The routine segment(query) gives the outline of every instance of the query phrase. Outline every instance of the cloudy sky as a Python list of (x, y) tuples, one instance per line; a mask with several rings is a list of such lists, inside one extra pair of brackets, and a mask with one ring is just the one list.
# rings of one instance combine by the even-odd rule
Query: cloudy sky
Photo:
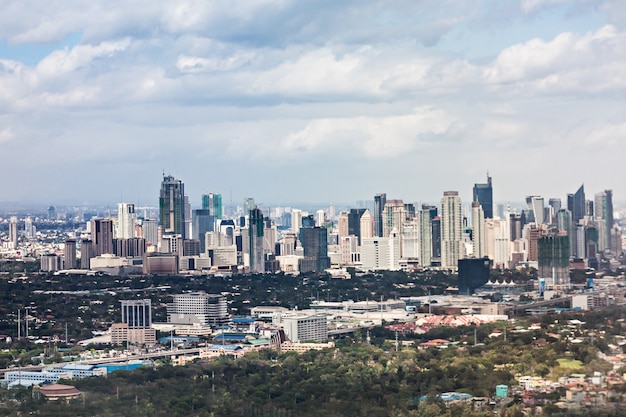
[(487, 171), (493, 176), (495, 201), (520, 201), (529, 194), (563, 198), (584, 182), (587, 195), (611, 187), (616, 200), (626, 200), (626, 2), (622, 0), (305, 0), (155, 1), (0, 0), (0, 200), (51, 203), (114, 203), (121, 200), (156, 205), (163, 171), (183, 180), (193, 205), (199, 205), (202, 191), (218, 192), (237, 203), (246, 195), (266, 204), (293, 202), (347, 203), (367, 199), (380, 192), (407, 201), (437, 202), (444, 190), (459, 190), (463, 199), (470, 199), (472, 184), (485, 181)]

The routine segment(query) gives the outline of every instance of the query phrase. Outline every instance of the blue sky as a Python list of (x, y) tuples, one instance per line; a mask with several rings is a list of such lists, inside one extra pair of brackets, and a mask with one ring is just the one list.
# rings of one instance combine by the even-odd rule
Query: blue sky
[(69, 203), (115, 203), (121, 198), (141, 204), (156, 204), (162, 171), (182, 179), (194, 206), (204, 191), (223, 193), (239, 202), (245, 195), (265, 204), (300, 201), (349, 203), (381, 193), (408, 201), (437, 202), (444, 190), (458, 190), (465, 201), (470, 199), (472, 183), (484, 181), (488, 170), (494, 179), (494, 200), (518, 202), (530, 194), (563, 198), (584, 182), (588, 195), (611, 187), (616, 200), (626, 200), (622, 161), (626, 151), (626, 3), (619, 0), (443, 0), (439, 1), (395, 0), (237, 0), (229, 2), (191, 0), (162, 2), (0, 1), (0, 174), (4, 179), (0, 201), (41, 201), (42, 205)]

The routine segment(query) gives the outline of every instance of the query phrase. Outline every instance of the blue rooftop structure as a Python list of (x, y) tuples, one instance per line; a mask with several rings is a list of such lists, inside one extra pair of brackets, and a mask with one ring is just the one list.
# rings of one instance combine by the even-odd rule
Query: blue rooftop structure
[(106, 368), (108, 373), (116, 371), (120, 371), (123, 370), (128, 371), (133, 370), (146, 365), (148, 363), (140, 361), (132, 361), (127, 363), (115, 364), (102, 364), (97, 366), (100, 368)]
[(231, 322), (234, 324), (251, 324), (255, 322), (255, 319), (246, 317), (236, 317), (231, 320)]

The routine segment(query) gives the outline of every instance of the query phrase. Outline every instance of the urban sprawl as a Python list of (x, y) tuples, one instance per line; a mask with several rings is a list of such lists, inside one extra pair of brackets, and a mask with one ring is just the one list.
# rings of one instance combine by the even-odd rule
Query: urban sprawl
[[(200, 208), (193, 208), (182, 180), (163, 174), (157, 207), (140, 207), (128, 202), (118, 203), (116, 211), (89, 207), (50, 207), (42, 212), (17, 210), (0, 214), (0, 283), (5, 287), (7, 300), (0, 317), (1, 330), (6, 341), (3, 388), (30, 387), (34, 398), (63, 399), (69, 403), (85, 394), (65, 382), (163, 364), (179, 366), (226, 357), (235, 361), (259, 351), (304, 352), (332, 350), (347, 339), (372, 346), (379, 335), (386, 351), (461, 349), (489, 346), (490, 340), (511, 340), (531, 334), (530, 349), (543, 349), (549, 344), (567, 347), (548, 369), (526, 369), (520, 364), (497, 365), (516, 369), (509, 383), (494, 385), (487, 398), (470, 389), (435, 393), (442, 404), (471, 404), (475, 407), (501, 407), (516, 397), (527, 415), (548, 404), (564, 411), (620, 406), (626, 366), (626, 338), (616, 331), (610, 338), (601, 326), (621, 327), (625, 319), (587, 326), (581, 314), (599, 311), (615, 311), (625, 304), (623, 212), (614, 207), (611, 189), (586, 195), (584, 186), (562, 198), (526, 197), (518, 207), (493, 203), (492, 178), (474, 185), (472, 202), (462, 202), (458, 191), (445, 191), (437, 204), (407, 203), (381, 193), (350, 208), (261, 207), (250, 197), (238, 205), (225, 205), (219, 193), (202, 194)], [(575, 358), (579, 343), (602, 347), (594, 350), (593, 359), (608, 366), (595, 367)], [(16, 345), (25, 352), (43, 350), (34, 357), (15, 357)], [(428, 336), (448, 328), (446, 337)], [(426, 402), (428, 395), (422, 390), (415, 397)], [(254, 285), (268, 279), (267, 289)]]

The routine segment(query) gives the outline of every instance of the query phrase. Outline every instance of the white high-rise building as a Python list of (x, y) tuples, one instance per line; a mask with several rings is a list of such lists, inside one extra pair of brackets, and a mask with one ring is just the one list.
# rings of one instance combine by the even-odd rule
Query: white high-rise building
[(196, 323), (213, 326), (220, 325), (227, 323), (229, 318), (225, 296), (198, 292), (172, 295), (173, 301), (167, 307), (167, 315), (169, 323), (183, 323), (187, 324)]
[(303, 214), (301, 210), (297, 209), (292, 209), (291, 214), (291, 225), (292, 223), (291, 231), (297, 235), (299, 234), (300, 229), (302, 226), (302, 220)]
[(157, 246), (159, 242), (158, 227), (156, 219), (144, 219), (142, 222), (142, 226), (141, 228), (143, 237), (147, 243), (152, 245)]
[(360, 262), (360, 255), (358, 241), (358, 237), (354, 236), (346, 236), (339, 239), (339, 242), (341, 254), (341, 261), (342, 265), (353, 265)]
[(137, 220), (135, 210), (135, 205), (131, 203), (119, 203), (118, 208), (117, 225), (118, 223), (117, 232), (117, 238), (129, 239), (135, 237), (135, 224)]
[(324, 210), (320, 210), (322, 209), (316, 211), (315, 223), (316, 227), (322, 227), (326, 220), (325, 218), (325, 214)]
[(13, 216), (11, 218), (10, 216), (9, 229), (9, 247), (15, 249), (17, 248), (18, 244), (18, 221), (17, 217)]
[(361, 252), (362, 269), (366, 270), (396, 270), (400, 269), (400, 238), (398, 233), (395, 229), (390, 232), (389, 237), (384, 237), (366, 238), (362, 239)]
[(419, 227), (419, 222), (418, 218), (413, 218), (413, 219), (405, 221), (402, 226), (401, 243), (401, 259), (410, 259), (414, 260), (419, 259), (420, 254), (419, 243), (420, 234)]
[(476, 201), (472, 203), (472, 232), (473, 254), (474, 258), (481, 258), (487, 255), (486, 250), (485, 221), (483, 209), (479, 202)]
[(406, 218), (406, 213), (403, 201), (401, 200), (387, 200), (382, 213), (383, 225), (383, 236), (387, 238), (394, 228), (396, 232), (401, 231), (402, 225)]
[(26, 217), (25, 220), (25, 224), (24, 228), (25, 232), (25, 237), (29, 239), (34, 238), (35, 236), (36, 229), (32, 222), (32, 221), (31, 217)]
[(338, 217), (338, 219), (337, 230), (339, 239), (346, 238), (349, 234), (349, 216), (347, 211), (341, 211)]
[(534, 223), (538, 226), (544, 224), (545, 222), (544, 198), (540, 196), (527, 196), (526, 199), (527, 205), (527, 209), (531, 211), (533, 215), (534, 219)]
[(295, 343), (312, 341), (320, 343), (328, 341), (328, 334), (327, 319), (325, 315), (311, 315), (307, 316), (284, 317), (283, 320), (284, 331), (289, 340)]
[(430, 209), (430, 205), (424, 204), (419, 212), (419, 252), (420, 250), (419, 258), (419, 262), (422, 267), (427, 267), (431, 266), (432, 258), (432, 223)]
[(462, 232), (462, 211), (461, 200), (457, 191), (445, 191), (441, 201), (441, 266), (444, 268), (451, 268), (456, 269), (458, 266), (458, 261), (461, 256)]
[(374, 236), (374, 227), (373, 218), (370, 213), (368, 209), (361, 215), (360, 222), (360, 238), (369, 238)]

